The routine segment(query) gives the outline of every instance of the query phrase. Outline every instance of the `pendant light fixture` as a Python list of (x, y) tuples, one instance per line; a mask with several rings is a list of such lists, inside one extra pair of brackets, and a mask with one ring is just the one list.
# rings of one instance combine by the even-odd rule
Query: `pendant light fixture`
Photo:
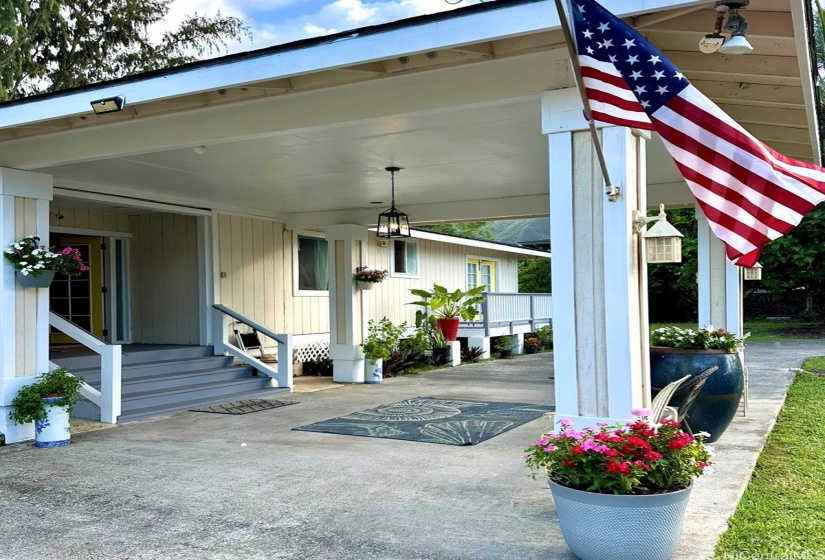
[(394, 194), (395, 185), (394, 180), (395, 173), (403, 168), (391, 166), (384, 169), (391, 173), (391, 207), (379, 215), (376, 235), (380, 238), (396, 238), (411, 237), (411, 232), (407, 215), (400, 211), (395, 207)]

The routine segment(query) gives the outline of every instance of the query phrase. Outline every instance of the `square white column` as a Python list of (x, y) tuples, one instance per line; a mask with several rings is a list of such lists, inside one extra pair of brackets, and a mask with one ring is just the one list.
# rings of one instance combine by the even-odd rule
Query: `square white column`
[(697, 206), (696, 212), (697, 224), (698, 294), (698, 327), (712, 325), (717, 328), (723, 328), (730, 332), (741, 336), (743, 332), (742, 273), (741, 268), (727, 260), (724, 244), (712, 233), (707, 219)]
[(364, 357), (360, 347), (363, 337), (365, 318), (362, 292), (356, 286), (352, 276), (356, 268), (367, 262), (367, 240), (368, 230), (363, 226), (349, 224), (328, 226), (324, 232), (328, 243), (328, 258), (330, 322), (330, 357), (333, 361), (333, 381), (341, 383), (364, 383)]
[(552, 275), (556, 417), (571, 419), (577, 427), (592, 426), (598, 421), (622, 421), (631, 418), (631, 410), (649, 404), (649, 355), (647, 307), (647, 277), (640, 235), (634, 229), (633, 212), (646, 207), (645, 149), (646, 135), (626, 128), (608, 127), (600, 130), (611, 181), (622, 190), (618, 200), (610, 202), (605, 194), (603, 178), (587, 124), (582, 117), (580, 101), (576, 90), (560, 90), (546, 93), (543, 98), (543, 131), (549, 137), (551, 235), (553, 251)]
[[(10, 402), (21, 388), (32, 381), (37, 374), (45, 372), (48, 368), (49, 334), (49, 289), (23, 288), (17, 284), (15, 270), (3, 258), (0, 264), (0, 350), (0, 433), (5, 434), (7, 444), (34, 438), (33, 424), (19, 425), (9, 419)], [(35, 235), (41, 238), (43, 244), (48, 245), (49, 236), (48, 217), (50, 201), (52, 197), (52, 179), (50, 175), (0, 168), (0, 250), (4, 250), (14, 241), (27, 235)]]

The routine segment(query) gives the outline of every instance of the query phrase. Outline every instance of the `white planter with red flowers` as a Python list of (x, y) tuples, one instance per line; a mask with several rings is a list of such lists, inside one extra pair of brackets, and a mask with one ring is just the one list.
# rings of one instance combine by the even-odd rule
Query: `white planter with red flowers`
[(658, 424), (649, 421), (646, 410), (634, 411), (635, 420), (622, 425), (599, 424), (595, 427), (575, 431), (570, 420), (560, 418), (558, 431), (545, 436), (527, 449), (526, 463), (535, 471), (546, 474), (558, 515), (562, 535), (573, 553), (582, 560), (668, 560), (676, 550), (682, 531), (684, 515), (693, 481), (698, 476), (709, 471), (712, 449), (703, 445), (704, 433), (693, 436), (682, 431), (676, 421), (665, 420)]

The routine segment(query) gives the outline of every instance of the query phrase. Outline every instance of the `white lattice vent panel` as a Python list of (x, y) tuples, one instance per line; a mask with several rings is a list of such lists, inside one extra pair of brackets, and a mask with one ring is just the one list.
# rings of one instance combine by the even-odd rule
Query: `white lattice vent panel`
[(305, 362), (329, 357), (329, 344), (328, 335), (321, 337), (294, 337), (294, 343), (293, 354), (295, 357), (294, 362)]

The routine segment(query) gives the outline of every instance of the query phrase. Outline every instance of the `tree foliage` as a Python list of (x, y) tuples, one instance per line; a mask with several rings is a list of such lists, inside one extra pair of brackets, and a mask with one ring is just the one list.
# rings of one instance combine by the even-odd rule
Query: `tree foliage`
[(490, 222), (459, 222), (461, 223), (438, 224), (423, 226), (420, 228), (428, 231), (472, 239), (491, 241), (495, 241), (493, 230)]
[(51, 92), (117, 78), (142, 72), (167, 68), (190, 62), (225, 50), (229, 41), (239, 41), (250, 37), (248, 29), (240, 19), (218, 15), (212, 18), (196, 15), (188, 16), (176, 29), (165, 32), (159, 40), (153, 41), (149, 34), (149, 27), (160, 22), (168, 15), (173, 0), (40, 0), (36, 2), (25, 0), (0, 0), (0, 100), (8, 100), (46, 92)]
[(648, 265), (649, 316), (651, 321), (658, 322), (673, 321), (678, 322), (696, 319), (698, 312), (697, 279), (697, 224), (694, 208), (685, 208), (681, 209), (668, 209), (667, 214), (668, 221), (685, 236), (682, 240), (682, 263)]
[(518, 261), (518, 271), (519, 293), (551, 293), (551, 263), (550, 259), (526, 259)]

